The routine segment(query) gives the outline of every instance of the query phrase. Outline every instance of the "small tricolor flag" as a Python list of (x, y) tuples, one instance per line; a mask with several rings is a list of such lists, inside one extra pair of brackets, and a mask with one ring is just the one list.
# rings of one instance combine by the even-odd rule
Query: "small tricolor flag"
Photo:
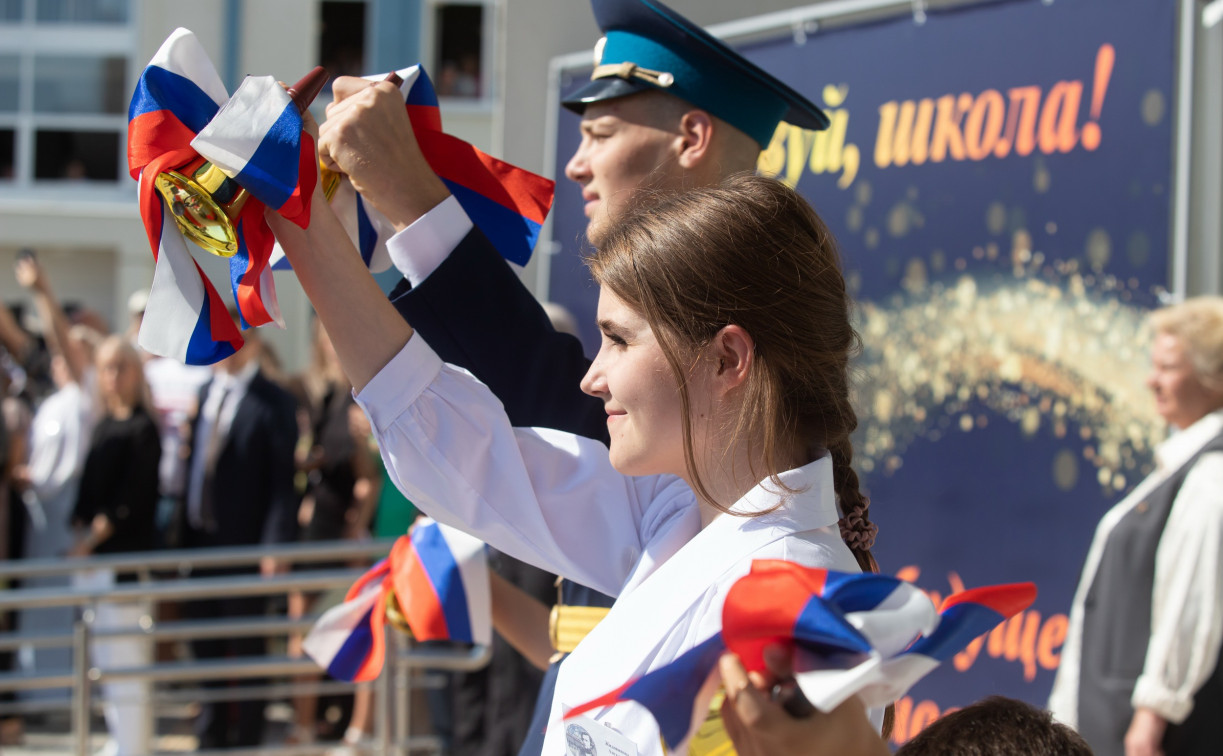
[(388, 558), (378, 563), (351, 587), (343, 603), (323, 613), (302, 644), (308, 654), (334, 678), (355, 681), (373, 680), (380, 673), (385, 653), (386, 604), (392, 591), (415, 641), (446, 640), (484, 645), (491, 643), (492, 631), (488, 568), (483, 543), (468, 535), (427, 518), (419, 519), (409, 533), (396, 541)]
[(301, 132), (301, 119), (295, 107), (281, 107), (289, 98), (270, 78), (246, 83), (232, 100), (202, 46), (189, 30), (178, 28), (165, 41), (143, 72), (129, 106), (128, 154), (130, 175), (139, 179), (140, 210), (155, 259), (154, 279), (138, 341), (147, 351), (191, 364), (210, 364), (230, 355), (244, 342), (215, 288), (192, 258), (186, 242), (153, 184), (157, 175), (205, 156), (252, 194), (234, 221), (240, 249), (230, 261), (232, 289), (244, 327), (275, 323), (282, 325), (268, 263), (274, 240), (263, 216), (265, 203), (300, 225), (309, 221), (309, 199), (318, 173), (313, 141)]
[(655, 718), (668, 748), (682, 743), (695, 725), (693, 708), (699, 692), (724, 651), (735, 652), (749, 671), (764, 671), (763, 649), (777, 642), (794, 648), (797, 684), (811, 704), (826, 713), (856, 693), (868, 707), (883, 707), (903, 695), (913, 684), (976, 638), (1035, 601), (1036, 587), (1030, 583), (991, 586), (964, 591), (948, 597), (937, 614), (931, 600), (914, 585), (889, 576), (868, 573), (850, 574), (810, 568), (781, 560), (757, 560), (748, 574), (732, 585), (723, 606), (723, 630), (671, 662), (607, 694), (568, 711), (566, 719), (631, 699), (647, 707)]
[[(432, 83), (423, 68), (418, 65), (395, 71), (404, 80), (400, 87), (417, 142), (430, 166), (443, 181), (473, 221), (506, 260), (524, 266), (529, 260), (553, 200), (554, 182), (488, 155), (470, 144), (443, 132), (438, 102)], [(366, 263), (374, 273), (386, 270), (391, 264), (384, 242), (394, 233), (389, 221), (353, 189), (345, 178), (332, 198), (332, 205)], [(382, 81), (385, 76), (366, 76), (370, 81)]]

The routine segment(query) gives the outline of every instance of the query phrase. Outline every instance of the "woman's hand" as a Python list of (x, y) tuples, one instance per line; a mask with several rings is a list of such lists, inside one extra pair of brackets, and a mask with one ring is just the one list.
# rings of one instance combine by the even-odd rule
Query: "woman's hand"
[(84, 558), (92, 555), (93, 547), (88, 537), (83, 537), (77, 539), (67, 552), (67, 556), (73, 558)]
[(38, 261), (32, 257), (22, 257), (17, 260), (15, 267), (15, 277), (17, 281), (23, 288), (40, 293), (44, 293), (47, 287), (46, 277)]
[(308, 495), (303, 497), (298, 509), (298, 523), (301, 528), (307, 528), (310, 524), (313, 518), (315, 506), (314, 496)]
[(1141, 708), (1136, 709), (1129, 728), (1125, 736), (1124, 743), (1126, 756), (1163, 756), (1162, 741), (1168, 722), (1151, 709)]
[(80, 537), (68, 551), (68, 556), (80, 558), (87, 557), (93, 554), (97, 546), (111, 537), (114, 532), (114, 525), (106, 514), (98, 513), (93, 519), (87, 532)]
[(748, 673), (735, 654), (724, 654), (718, 665), (727, 695), (721, 711), (725, 727), (740, 756), (814, 756), (820, 754), (843, 754), (847, 756), (888, 756), (890, 751), (867, 717), (865, 708), (857, 697), (852, 697), (828, 714), (814, 711), (798, 719), (784, 708), (782, 702), (773, 699), (770, 692), (776, 681), (792, 680), (792, 656), (778, 645), (766, 649), (765, 658), (769, 674)]

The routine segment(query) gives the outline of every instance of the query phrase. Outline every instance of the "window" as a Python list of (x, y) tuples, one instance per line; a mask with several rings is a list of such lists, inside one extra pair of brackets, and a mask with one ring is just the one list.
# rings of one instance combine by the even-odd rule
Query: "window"
[(18, 110), (19, 58), (15, 55), (0, 55), (0, 113), (14, 113)]
[(69, 56), (36, 54), (34, 58), (33, 105), (35, 113), (59, 113), (126, 114), (126, 93), (124, 84), (127, 59), (122, 56)]
[(13, 179), (14, 174), (15, 140), (15, 131), (11, 129), (0, 128), (0, 182)]
[(491, 95), (491, 68), (493, 59), (491, 54), (492, 26), (495, 7), (492, 2), (446, 2), (435, 0), (431, 5), (427, 34), (430, 47), (426, 52), (427, 67), (439, 97), (473, 100), (481, 100)]
[(126, 112), (136, 70), (131, 56), (137, 42), (130, 0), (0, 0), (0, 115), (0, 187), (53, 188), (69, 185), (111, 191), (125, 183)]
[(113, 180), (118, 175), (121, 150), (120, 135), (108, 130), (57, 130), (47, 129), (35, 131), (35, 155), (34, 178), (39, 180), (94, 181)]
[(320, 2), (320, 36), (319, 40), (320, 64), (333, 76), (359, 76), (367, 74), (365, 59), (365, 35), (366, 3), (352, 0)]
[(36, 0), (36, 19), (40, 22), (87, 23), (124, 23), (128, 22), (129, 5), (128, 0)]

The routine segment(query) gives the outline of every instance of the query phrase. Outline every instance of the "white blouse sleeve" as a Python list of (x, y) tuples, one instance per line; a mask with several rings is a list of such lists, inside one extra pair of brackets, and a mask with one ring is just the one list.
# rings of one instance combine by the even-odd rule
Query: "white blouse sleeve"
[(1182, 723), (1192, 711), (1194, 695), (1216, 668), (1223, 632), (1223, 453), (1212, 452), (1201, 456), (1189, 472), (1175, 500), (1157, 551), (1153, 595), (1151, 635), (1143, 671), (1136, 684), (1132, 700), (1133, 706), (1150, 708), (1172, 723)]
[(402, 492), (422, 511), (442, 522), (466, 531), (510, 555), (612, 595), (617, 595), (655, 530), (680, 512), (696, 505), (690, 489), (675, 476), (625, 477), (612, 468), (606, 447), (596, 441), (550, 429), (512, 429), (498, 399), (467, 371), (445, 364), (418, 334), (372, 379), (356, 398), (369, 416), (384, 462)]

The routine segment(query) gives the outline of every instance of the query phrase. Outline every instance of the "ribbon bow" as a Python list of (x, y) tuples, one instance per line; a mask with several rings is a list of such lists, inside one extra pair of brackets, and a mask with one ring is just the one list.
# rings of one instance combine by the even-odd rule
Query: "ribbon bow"
[(416, 641), (445, 640), (485, 645), (491, 642), (492, 625), (488, 568), (483, 543), (468, 535), (427, 518), (420, 518), (408, 534), (397, 539), (388, 558), (380, 561), (349, 588), (344, 602), (322, 614), (303, 642), (304, 651), (334, 678), (359, 682), (377, 678), (385, 657), (385, 627), (388, 604), (394, 600)]
[(1037, 589), (1030, 583), (990, 586), (960, 592), (947, 598), (937, 613), (930, 599), (916, 586), (893, 577), (871, 573), (847, 574), (776, 560), (756, 560), (749, 573), (732, 586), (723, 605), (723, 630), (668, 664), (567, 712), (566, 719), (628, 700), (646, 705), (657, 721), (665, 743), (672, 749), (685, 739), (694, 726), (694, 703), (723, 651), (735, 652), (749, 671), (764, 671), (763, 648), (778, 642), (795, 650), (796, 680), (805, 697), (817, 708), (827, 713), (855, 693), (870, 707), (885, 706), (904, 694), (917, 681), (976, 638), (1032, 603)]
[(264, 206), (271, 207), (304, 228), (308, 222), (311, 196), (317, 176), (314, 141), (301, 131), (301, 117), (291, 98), (271, 77), (249, 77), (231, 99), (204, 50), (192, 32), (179, 27), (166, 40), (142, 73), (129, 107), (128, 153), (130, 174), (139, 180), (140, 211), (155, 259), (154, 279), (139, 339), (141, 346), (155, 354), (174, 357), (188, 364), (210, 364), (232, 355), (244, 342), (215, 288), (188, 252), (187, 244), (153, 183), (160, 173), (181, 167), (202, 155), (251, 194), (234, 221), (239, 248), (230, 260), (230, 282), (243, 328), (274, 322), (283, 327), (269, 262), (274, 240), (263, 216)]
[[(521, 266), (528, 262), (553, 201), (555, 182), (488, 155), (472, 145), (443, 132), (438, 102), (432, 83), (422, 66), (417, 65), (395, 71), (402, 80), (400, 87), (415, 137), (430, 167), (440, 177), (471, 219), (506, 260)], [(351, 186), (344, 176), (330, 202), (371, 272), (387, 270), (391, 264), (384, 242), (395, 232), (390, 222)], [(287, 268), (281, 251), (273, 255), (276, 269)], [(366, 76), (369, 81), (382, 81), (383, 75)]]

